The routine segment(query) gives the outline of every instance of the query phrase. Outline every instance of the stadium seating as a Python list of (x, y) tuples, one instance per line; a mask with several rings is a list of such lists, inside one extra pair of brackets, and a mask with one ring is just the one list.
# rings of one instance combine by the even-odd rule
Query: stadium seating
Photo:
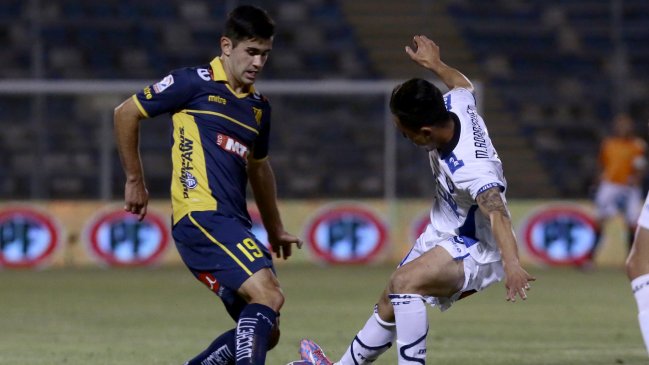
[[(40, 3), (37, 24), (43, 52), (39, 76), (48, 79), (141, 79), (156, 80), (174, 68), (208, 63), (219, 51), (219, 38), (225, 16), (235, 2), (198, 0), (110, 0), (100, 1), (54, 0)], [(0, 136), (6, 170), (0, 171), (11, 182), (0, 186), (0, 196), (18, 198), (33, 196), (28, 185), (15, 182), (31, 181), (35, 173), (53, 183), (40, 190), (40, 198), (92, 198), (98, 196), (97, 168), (99, 164), (100, 114), (111, 110), (126, 95), (104, 102), (89, 96), (46, 96), (41, 98), (46, 115), (39, 123), (10, 123), (17, 120), (31, 121), (32, 99), (28, 96), (0, 97), (0, 123), (11, 126), (11, 131)], [(293, 176), (280, 186), (283, 196), (368, 196), (381, 194), (381, 186), (368, 180), (376, 180), (351, 165), (377, 153), (357, 144), (346, 159), (336, 159), (336, 145), (327, 146), (323, 152), (312, 142), (295, 137), (321, 135), (335, 142), (343, 133), (356, 134), (373, 128), (348, 122), (349, 131), (331, 127), (331, 122), (383, 120), (373, 114), (382, 108), (383, 98), (350, 106), (343, 97), (325, 107), (322, 102), (297, 100), (288, 96), (271, 97), (275, 113), (273, 155), (278, 173)], [(377, 76), (334, 0), (275, 0), (246, 2), (263, 6), (277, 20), (277, 35), (272, 56), (264, 72), (264, 80), (281, 79), (313, 79), (332, 78), (365, 79)], [(0, 52), (0, 78), (32, 77), (30, 23), (26, 21), (31, 11), (29, 1), (7, 0), (0, 3), (0, 38), (6, 46)], [(170, 160), (165, 150), (169, 143), (168, 119), (143, 123), (142, 150), (152, 197), (168, 196)], [(113, 196), (120, 197), (122, 186), (121, 169), (115, 155), (113, 167), (114, 175)], [(373, 127), (379, 136), (370, 142), (373, 148), (382, 141), (382, 122)], [(367, 118), (358, 119), (359, 105), (363, 105)], [(40, 147), (18, 142), (26, 139), (35, 140)], [(35, 172), (31, 166), (46, 165)], [(334, 173), (336, 168), (343, 169), (340, 174)], [(297, 159), (288, 156), (304, 156)]]
[[(515, 136), (522, 136), (542, 161), (560, 197), (585, 197), (596, 173), (595, 162), (599, 139), (607, 132), (608, 122), (616, 108), (615, 81), (611, 73), (615, 48), (611, 33), (611, 6), (609, 1), (503, 0), (484, 2), (468, 0), (433, 2), (450, 15), (449, 26), (457, 27), (480, 69), (477, 73), (486, 88), (509, 114)], [(94, 79), (158, 79), (174, 68), (207, 62), (218, 53), (218, 39), (223, 20), (234, 1), (185, 0), (112, 0), (96, 1), (58, 0), (42, 1), (34, 18), (28, 0), (5, 0), (0, 3), (0, 78)], [(270, 95), (274, 108), (272, 155), (283, 197), (380, 197), (383, 191), (383, 124), (384, 100), (380, 97), (362, 97), (349, 104), (349, 96), (329, 97), (323, 101), (301, 96)], [(0, 97), (0, 123), (4, 130), (0, 137), (0, 198), (21, 198), (33, 197), (33, 164), (48, 164), (39, 173), (54, 182), (40, 198), (98, 197), (96, 174), (89, 173), (99, 162), (99, 111), (105, 112), (127, 95), (100, 100), (87, 96), (45, 96), (38, 101), (19, 95)], [(375, 79), (400, 75), (379, 67), (363, 44), (376, 48), (388, 39), (361, 40), (344, 9), (360, 8), (361, 1), (345, 3), (334, 0), (247, 1), (267, 8), (278, 24), (273, 54), (264, 72), (263, 80), (334, 79)], [(645, 0), (624, 0), (622, 36), (627, 53), (629, 81), (624, 88), (630, 108), (644, 134), (649, 108), (646, 101), (649, 96), (649, 3)], [(169, 144), (167, 119), (145, 123), (142, 144), (152, 196), (168, 196), (170, 162), (164, 150)], [(403, 141), (399, 140), (397, 190), (401, 197), (422, 196), (431, 186), (418, 177), (426, 161)], [(114, 158), (113, 196), (120, 197), (122, 186), (119, 162)], [(35, 103), (44, 103), (46, 114), (40, 123), (22, 123), (31, 119)], [(400, 18), (426, 2), (408, 2)], [(42, 63), (32, 58), (34, 50), (42, 49)], [(454, 49), (453, 60), (462, 60), (465, 52)], [(368, 24), (368, 28), (382, 28), (381, 24)], [(381, 48), (379, 56), (391, 60)], [(400, 45), (401, 38), (390, 41)], [(36, 38), (31, 32), (40, 29)], [(412, 66), (404, 59), (408, 71)]]
[[(600, 140), (608, 131), (609, 122), (615, 109), (615, 77), (612, 71), (615, 46), (611, 32), (612, 14), (610, 2), (593, 0), (575, 2), (534, 0), (485, 2), (457, 1), (449, 5), (449, 10), (488, 76), (488, 87), (499, 94), (508, 109), (519, 123), (520, 131), (535, 148), (562, 197), (585, 197), (597, 177), (596, 160)], [(627, 84), (622, 88), (627, 94), (632, 113), (638, 122), (638, 130), (645, 135), (649, 108), (638, 104), (647, 97), (647, 43), (649, 34), (646, 25), (649, 20), (649, 3), (641, 0), (624, 1), (622, 36), (631, 66), (628, 73), (630, 83), (643, 78), (645, 83), (632, 89)]]

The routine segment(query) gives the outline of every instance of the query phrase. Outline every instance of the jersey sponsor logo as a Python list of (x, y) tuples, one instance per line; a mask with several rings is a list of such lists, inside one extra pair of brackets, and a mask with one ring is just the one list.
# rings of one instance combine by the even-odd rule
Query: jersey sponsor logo
[(226, 151), (234, 154), (244, 159), (246, 159), (248, 155), (248, 147), (241, 142), (231, 137), (218, 133), (216, 139), (217, 143), (222, 149)]
[(185, 171), (184, 174), (181, 178), (184, 183), (184, 184), (188, 189), (192, 190), (196, 188), (198, 184), (197, 180), (189, 171)]
[(262, 109), (254, 107), (252, 107), (253, 115), (254, 113), (255, 120), (258, 126), (260, 125), (262, 117)]
[(173, 75), (167, 75), (167, 76), (157, 83), (153, 85), (153, 89), (156, 93), (160, 93), (162, 92), (169, 87), (174, 83), (174, 80)]
[(200, 68), (198, 70), (197, 68), (197, 73), (200, 78), (206, 81), (210, 81), (211, 79), (211, 74), (209, 70), (208, 69)]
[(60, 239), (62, 235), (62, 231), (57, 221), (49, 215), (29, 206), (21, 206), (17, 207), (7, 207), (0, 211), (0, 267), (15, 268), (25, 268), (44, 267), (50, 264), (56, 251), (60, 246)]
[(181, 160), (180, 182), (183, 188), (183, 195), (184, 199), (189, 199), (189, 190), (195, 189), (198, 184), (196, 179), (191, 172), (193, 169), (193, 162), (192, 158), (193, 152), (193, 140), (185, 137), (184, 126), (179, 129), (179, 134), (180, 140), (178, 146), (180, 152)]
[(446, 189), (441, 183), (437, 185), (437, 193), (448, 205), (456, 216), (459, 217), (460, 215), (458, 211), (458, 205), (453, 196), (455, 192), (455, 187), (453, 182), (450, 177), (444, 174), (444, 179), (446, 183)]
[(101, 212), (91, 219), (86, 225), (83, 232), (86, 249), (99, 263), (109, 266), (141, 266), (153, 264), (159, 262), (169, 245), (168, 227), (162, 222), (166, 221), (153, 211), (149, 210), (143, 220), (139, 221), (137, 216), (124, 211), (118, 207)]
[(153, 95), (152, 96), (151, 88), (149, 87), (147, 87), (143, 89), (143, 93), (144, 93), (146, 99), (148, 100), (152, 99)]
[(451, 154), (445, 159), (444, 160), (448, 167), (451, 173), (452, 174), (462, 167), (464, 166), (464, 164), (463, 160), (458, 159), (451, 151)]
[(440, 184), (436, 185), (438, 186), (437, 192), (440, 197), (446, 202), (456, 216), (457, 217), (461, 216), (460, 215), (458, 211), (458, 205), (456, 201), (454, 199), (451, 193), (445, 190), (443, 186)]
[(374, 261), (378, 255), (387, 244), (387, 228), (380, 218), (371, 210), (360, 205), (345, 204), (328, 206), (319, 211), (306, 226), (305, 233), (310, 250), (318, 260), (336, 264), (340, 263), (349, 264), (363, 263)]
[[(438, 196), (442, 198), (448, 205), (453, 211), (456, 216), (459, 217), (458, 206), (457, 202), (454, 199), (452, 194), (453, 194), (455, 190), (455, 186), (450, 178), (440, 167), (439, 159), (436, 158), (437, 154), (430, 153), (429, 157), (434, 178), (433, 183), (433, 188)], [(446, 189), (443, 185), (440, 180), (442, 180), (442, 176), (443, 174), (443, 179), (446, 183)]]
[(534, 258), (546, 264), (555, 265), (580, 265), (589, 260), (590, 253), (596, 242), (597, 223), (591, 216), (576, 205), (549, 205), (544, 206), (533, 212), (521, 224), (521, 236), (528, 251)]
[(226, 105), (227, 101), (226, 99), (220, 96), (216, 95), (209, 95), (208, 98), (208, 102), (213, 102), (218, 103), (224, 105)]

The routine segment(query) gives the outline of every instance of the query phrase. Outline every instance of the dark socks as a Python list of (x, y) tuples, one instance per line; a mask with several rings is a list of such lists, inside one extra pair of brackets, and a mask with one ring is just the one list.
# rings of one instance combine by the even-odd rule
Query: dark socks
[(258, 303), (247, 304), (240, 315), (237, 325), (235, 337), (235, 365), (264, 365), (268, 346), (269, 337), (273, 326), (276, 322), (277, 313), (269, 307)]
[(184, 365), (229, 365), (234, 364), (235, 354), (235, 337), (236, 329), (231, 329), (214, 340), (207, 349)]
[(253, 303), (246, 306), (241, 313), (235, 329), (232, 329), (224, 333), (213, 341), (207, 349), (184, 365), (264, 365), (271, 331), (276, 321), (277, 314), (270, 308), (261, 304)]

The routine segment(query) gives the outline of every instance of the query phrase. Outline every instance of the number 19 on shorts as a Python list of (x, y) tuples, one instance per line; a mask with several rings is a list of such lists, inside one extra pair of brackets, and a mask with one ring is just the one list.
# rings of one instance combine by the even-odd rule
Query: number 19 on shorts
[(257, 258), (263, 258), (263, 253), (254, 241), (254, 240), (250, 238), (245, 238), (242, 243), (237, 243), (237, 248), (252, 262)]

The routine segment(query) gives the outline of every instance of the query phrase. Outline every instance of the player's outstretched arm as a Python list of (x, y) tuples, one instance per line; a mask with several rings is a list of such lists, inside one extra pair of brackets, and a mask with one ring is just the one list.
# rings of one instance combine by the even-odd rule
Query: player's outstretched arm
[(144, 118), (135, 104), (131, 97), (115, 108), (114, 113), (114, 133), (116, 142), (116, 146), (119, 153), (121, 163), (126, 176), (125, 191), (125, 201), (124, 210), (132, 213), (138, 215), (138, 219), (142, 220), (146, 214), (148, 201), (148, 192), (145, 184), (139, 148), (139, 121)]
[(264, 226), (268, 234), (269, 243), (275, 253), (277, 258), (281, 258), (287, 259), (292, 253), (292, 245), (295, 244), (298, 248), (302, 248), (302, 241), (297, 237), (285, 232), (277, 206), (276, 182), (273, 171), (268, 158), (260, 161), (249, 159), (247, 170), (249, 179), (254, 195), (256, 203), (263, 221)]
[(530, 282), (536, 280), (522, 268), (519, 261), (516, 239), (514, 235), (511, 220), (503, 194), (497, 186), (486, 190), (477, 196), (477, 202), (481, 211), (490, 218), (492, 231), (501, 252), (502, 259), (506, 277), (505, 286), (507, 291), (506, 296), (506, 300), (515, 302), (517, 294), (522, 300), (527, 298), (526, 291), (530, 289)]
[(470, 80), (459, 71), (447, 65), (441, 60), (439, 47), (435, 42), (423, 35), (417, 35), (413, 37), (413, 46), (406, 46), (405, 50), (412, 60), (416, 62), (423, 67), (435, 73), (440, 79), (449, 89), (460, 88), (465, 88), (472, 92), (474, 91), (474, 87)]

